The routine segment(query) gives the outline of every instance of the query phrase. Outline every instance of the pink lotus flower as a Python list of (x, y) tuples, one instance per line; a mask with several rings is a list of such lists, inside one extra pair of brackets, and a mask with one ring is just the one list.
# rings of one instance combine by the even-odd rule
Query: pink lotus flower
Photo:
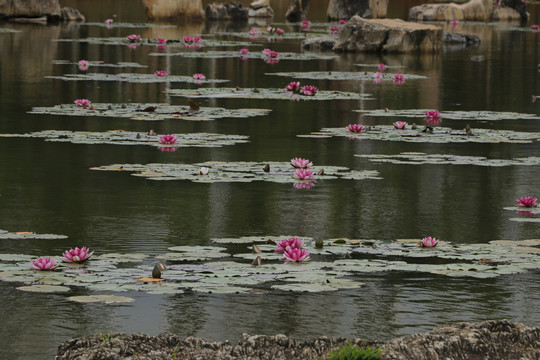
[(206, 76), (204, 74), (200, 73), (197, 73), (193, 74), (193, 79), (197, 80), (201, 80), (201, 81), (206, 79)]
[(165, 71), (163, 70), (159, 70), (154, 73), (154, 74), (159, 77), (167, 76), (169, 74)]
[(178, 139), (175, 135), (171, 134), (164, 134), (159, 138), (159, 142), (162, 144), (168, 145), (172, 145), (177, 143)]
[(136, 34), (131, 34), (127, 36), (127, 39), (131, 42), (137, 42), (141, 41), (141, 36)]
[(304, 85), (306, 86), (302, 86), (300, 90), (300, 94), (308, 96), (313, 96), (317, 93), (318, 89), (317, 87), (310, 85)]
[(311, 163), (308, 159), (300, 158), (292, 158), (290, 162), (293, 167), (298, 168), (308, 168), (312, 166), (312, 161)]
[(245, 48), (241, 48), (243, 49), (240, 49), (240, 54), (245, 55), (249, 53), (249, 50)]
[(395, 74), (394, 75), (394, 80), (401, 81), (405, 80), (404, 79), (404, 75), (399, 73)]
[(276, 31), (277, 34), (279, 35), (283, 35), (285, 31), (281, 28), (277, 28)]
[(109, 19), (111, 18), (105, 20), (106, 25), (107, 24), (112, 24), (113, 23), (113, 19)]
[(361, 133), (366, 131), (364, 126), (360, 124), (350, 124), (345, 128), (350, 132), (357, 133)]
[(378, 66), (378, 70), (381, 71), (385, 71), (387, 67), (384, 63), (380, 63)]
[(300, 89), (300, 82), (291, 82), (286, 86), (285, 90), (288, 91), (295, 93), (298, 93)]
[(87, 99), (77, 99), (73, 102), (79, 107), (86, 108), (91, 104), (91, 101)]
[(295, 182), (293, 185), (294, 188), (301, 190), (306, 189), (310, 189), (314, 187), (315, 187), (315, 181), (310, 181), (306, 182)]
[(339, 30), (339, 26), (331, 26), (330, 29), (330, 33), (332, 34), (336, 34)]
[(436, 126), (440, 124), (441, 120), (441, 116), (439, 111), (437, 110), (433, 110), (431, 111), (427, 111), (425, 117), (425, 119), (428, 125), (431, 126)]
[(53, 259), (49, 257), (42, 257), (44, 258), (39, 258), (32, 261), (31, 269), (38, 270), (53, 270), (58, 266), (57, 264), (57, 260)]
[(539, 29), (539, 25), (538, 24), (535, 24), (531, 25), (531, 30), (536, 31), (540, 30)]
[(267, 29), (267, 30), (269, 33), (273, 33), (277, 30), (273, 27), (269, 26)]
[(453, 28), (457, 28), (458, 24), (458, 20), (454, 19), (451, 21), (452, 27)]
[(199, 174), (202, 175), (207, 175), (209, 173), (210, 169), (207, 167), (201, 167), (199, 170)]
[(157, 44), (167, 44), (167, 39), (159, 38), (156, 40)]
[(310, 256), (309, 258), (310, 253), (304, 249), (298, 249), (288, 248), (283, 254), (285, 258), (284, 260), (290, 262), (306, 262), (310, 261)]
[(307, 20), (303, 21), (302, 22), (302, 28), (305, 29), (309, 29), (311, 25), (311, 22)]
[(309, 169), (297, 168), (299, 169), (295, 169), (293, 177), (296, 179), (301, 180), (313, 180), (315, 177), (315, 172)]
[(197, 36), (198, 37), (193, 37), (193, 42), (196, 43), (200, 43), (202, 42), (202, 38)]
[(342, 19), (337, 22), (342, 25), (347, 24), (348, 20)]
[(271, 50), (269, 49), (265, 49), (261, 52), (263, 52), (263, 54), (271, 58), (275, 58), (279, 57), (279, 53)]
[(380, 72), (376, 72), (375, 74), (374, 72), (374, 76), (376, 79), (380, 79), (382, 77), (382, 73)]
[(405, 130), (407, 125), (407, 122), (401, 121), (397, 121), (393, 123), (393, 124), (396, 129)]
[(293, 237), (282, 240), (277, 243), (277, 248), (273, 251), (276, 253), (284, 253), (288, 248), (291, 249), (298, 249), (302, 248), (303, 244), (303, 240), (295, 236)]
[(250, 29), (249, 32), (250, 35), (256, 35), (258, 34), (258, 30), (256, 29)]
[(193, 37), (189, 36), (184, 36), (183, 39), (184, 43), (193, 43)]
[(517, 206), (522, 207), (537, 207), (538, 205), (537, 201), (539, 200), (537, 198), (532, 196), (527, 196), (529, 197), (522, 197), (516, 200), (517, 204)]
[(421, 242), (418, 243), (419, 246), (424, 247), (435, 247), (438, 243), (439, 242), (436, 238), (428, 237), (424, 237)]
[(93, 254), (93, 252), (89, 252), (89, 249), (83, 246), (80, 250), (77, 246), (75, 249), (66, 250), (63, 255), (62, 259), (64, 262), (81, 263), (85, 261), (90, 258)]
[(87, 70), (89, 66), (89, 62), (86, 60), (81, 60), (78, 62), (78, 66), (80, 70), (85, 71)]

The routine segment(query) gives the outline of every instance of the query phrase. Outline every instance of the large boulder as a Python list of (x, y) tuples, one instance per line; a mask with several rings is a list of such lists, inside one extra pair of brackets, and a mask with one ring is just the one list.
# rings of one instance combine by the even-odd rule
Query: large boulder
[(297, 22), (301, 21), (304, 17), (304, 16), (309, 4), (309, 0), (290, 0), (289, 6), (287, 10), (285, 15), (287, 20), (293, 22)]
[(170, 20), (185, 19), (202, 21), (204, 18), (204, 12), (202, 8), (202, 0), (142, 0), (146, 11), (147, 17), (152, 20), (156, 19), (163, 20)]
[(364, 18), (382, 18), (386, 17), (387, 9), (389, 0), (330, 0), (328, 5), (327, 14), (328, 18), (333, 20), (340, 19), (349, 19), (353, 16), (357, 15)]
[(413, 7), (409, 11), (409, 20), (414, 21), (444, 21), (455, 20), (480, 21), (503, 20), (521, 20), (526, 21), (529, 15), (526, 11), (524, 2), (521, 0), (500, 0), (495, 7), (492, 0), (471, 0), (466, 3), (461, 4), (451, 3), (437, 3), (425, 4)]
[(492, 20), (499, 21), (516, 21), (516, 20), (525, 22), (529, 19), (529, 15), (526, 10), (526, 3), (521, 0), (500, 0), (493, 10), (492, 16)]
[(444, 360), (448, 359), (457, 360), (492, 359), (519, 360), (537, 360), (540, 355), (540, 327), (530, 328), (522, 324), (511, 322), (507, 320), (493, 320), (476, 323), (459, 323), (441, 326), (428, 333), (411, 335), (389, 342), (382, 347), (382, 360), (403, 360), (407, 359), (424, 360)]
[(354, 16), (341, 30), (339, 35), (339, 39), (333, 49), (334, 51), (355, 52), (398, 52), (402, 53), (411, 52), (437, 52), (441, 49), (443, 32), (441, 28), (431, 25), (427, 25), (404, 21), (399, 19), (364, 19), (358, 16)]
[(270, 18), (274, 16), (274, 12), (272, 8), (270, 6), (270, 1), (268, 0), (257, 0), (251, 3), (250, 2), (248, 15), (249, 17), (264, 18)]
[(331, 51), (335, 45), (337, 41), (334, 37), (309, 37), (301, 42), (301, 48), (305, 50), (316, 51)]
[(47, 18), (60, 19), (61, 17), (61, 8), (58, 0), (0, 0), (0, 19), (5, 18), (15, 18), (19, 17), (24, 18), (34, 18), (46, 16)]
[(206, 18), (209, 20), (248, 20), (249, 14), (249, 8), (245, 5), (239, 2), (232, 1), (234, 2), (221, 3), (213, 2), (215, 3), (208, 4), (205, 10)]

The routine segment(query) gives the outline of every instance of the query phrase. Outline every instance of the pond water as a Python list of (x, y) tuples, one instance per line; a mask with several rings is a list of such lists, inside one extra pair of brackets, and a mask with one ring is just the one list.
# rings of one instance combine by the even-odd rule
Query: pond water
[[(176, 245), (212, 245), (211, 239), (290, 234), (318, 239), (342, 238), (387, 240), (418, 239), (430, 235), (455, 244), (484, 244), (497, 239), (516, 240), (540, 238), (539, 222), (515, 222), (513, 213), (505, 209), (521, 196), (540, 195), (539, 165), (494, 167), (470, 165), (376, 163), (355, 155), (378, 154), (395, 155), (405, 152), (481, 156), (493, 159), (540, 157), (540, 143), (426, 143), (299, 137), (326, 128), (342, 128), (349, 124), (390, 125), (397, 119), (422, 124), (422, 115), (418, 119), (371, 116), (354, 110), (438, 109), (442, 111), (487, 111), (523, 113), (540, 116), (540, 103), (531, 101), (531, 94), (540, 95), (538, 35), (528, 29), (538, 19), (539, 5), (528, 5), (532, 17), (528, 24), (459, 24), (457, 30), (444, 23), (445, 30), (477, 34), (483, 42), (477, 47), (445, 46), (440, 54), (417, 55), (346, 54), (327, 60), (282, 60), (273, 65), (257, 59), (154, 56), (155, 47), (96, 44), (58, 39), (122, 37), (135, 32), (146, 38), (179, 38), (203, 34), (205, 39), (251, 41), (216, 32), (244, 32), (258, 25), (217, 23), (183, 24), (173, 27), (126, 28), (79, 24), (52, 25), (0, 23), (1, 28), (21, 31), (0, 34), (0, 134), (19, 134), (44, 130), (100, 131), (119, 129), (145, 133), (152, 129), (158, 134), (203, 132), (249, 136), (249, 142), (215, 148), (183, 147), (174, 152), (163, 152), (152, 146), (128, 146), (50, 142), (37, 138), (0, 137), (0, 229), (68, 235), (67, 240), (1, 240), (0, 254), (57, 255), (74, 246), (88, 246), (96, 253), (141, 253), (151, 258)], [(99, 332), (172, 333), (215, 340), (238, 340), (243, 333), (288, 334), (302, 339), (326, 335), (385, 340), (430, 329), (442, 323), (506, 318), (533, 326), (540, 322), (540, 286), (537, 270), (485, 279), (400, 271), (354, 275), (364, 284), (361, 288), (331, 292), (305, 293), (269, 291), (263, 294), (201, 294), (153, 295), (142, 292), (117, 293), (134, 298), (134, 303), (114, 305), (75, 303), (66, 297), (96, 293), (76, 286), (68, 295), (16, 291), (17, 283), (0, 281), (1, 316), (0, 358), (21, 359), (53, 358), (59, 343), (73, 337)], [(65, 81), (47, 77), (80, 72), (75, 64), (54, 64), (55, 59), (75, 63), (82, 59), (107, 63), (131, 62), (146, 66), (139, 68), (92, 67), (88, 72), (153, 74), (158, 69), (177, 75), (205, 74), (208, 78), (230, 80), (224, 84), (208, 84), (203, 87), (284, 88), (294, 77), (269, 76), (264, 73), (322, 71), (374, 71), (356, 64), (388, 64), (391, 71), (426, 76), (397, 86), (390, 81), (299, 80), (322, 89), (371, 94), (371, 99), (319, 101), (207, 98), (196, 99), (201, 106), (271, 109), (267, 116), (199, 121), (167, 120), (151, 122), (109, 117), (90, 117), (28, 114), (33, 107), (49, 107), (88, 97), (94, 103), (167, 103), (186, 106), (186, 98), (169, 95), (168, 89), (197, 89), (196, 84), (89, 81)], [(308, 157), (315, 165), (379, 171), (380, 180), (319, 180), (313, 188), (298, 190), (289, 183), (262, 182), (236, 183), (196, 183), (188, 181), (153, 181), (119, 172), (90, 171), (91, 166), (158, 163), (187, 164), (209, 161), (288, 162), (292, 157)], [(62, 4), (80, 9), (90, 22), (100, 23), (116, 14), (115, 22), (145, 23), (144, 7), (137, 1), (118, 0), (104, 2), (69, 0)], [(532, 132), (540, 131), (539, 119), (472, 120), (444, 120), (444, 126), (459, 130), (465, 127)], [(268, 42), (264, 39), (253, 41), (252, 53), (267, 47), (279, 52), (300, 52), (299, 39)], [(395, 1), (390, 4), (389, 17), (406, 18), (407, 9), (421, 1)], [(308, 18), (313, 22), (325, 22), (326, 2), (312, 1)], [(284, 23), (285, 1), (277, 3), (274, 23)], [(286, 32), (298, 31), (296, 26), (282, 24)], [(474, 56), (483, 56), (485, 61), (471, 61)]]

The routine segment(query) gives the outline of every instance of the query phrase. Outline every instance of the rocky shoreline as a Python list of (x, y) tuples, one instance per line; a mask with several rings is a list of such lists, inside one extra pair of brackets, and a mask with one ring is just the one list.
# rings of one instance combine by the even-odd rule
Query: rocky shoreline
[(94, 334), (86, 337), (69, 340), (58, 346), (57, 360), (124, 359), (153, 360), (158, 359), (215, 360), (251, 359), (256, 360), (270, 360), (293, 359), (316, 360), (341, 347), (348, 342), (361, 347), (368, 346), (382, 349), (382, 359), (449, 360), (482, 360), (486, 359), (523, 360), (540, 360), (540, 327), (532, 328), (505, 320), (494, 320), (477, 323), (459, 323), (441, 326), (428, 333), (407, 336), (386, 343), (368, 342), (361, 339), (350, 339), (331, 337), (322, 337), (305, 341), (300, 341), (284, 335), (244, 335), (236, 345), (228, 341), (220, 342), (211, 342), (192, 337), (182, 339), (172, 334), (163, 334), (156, 336), (141, 334)]

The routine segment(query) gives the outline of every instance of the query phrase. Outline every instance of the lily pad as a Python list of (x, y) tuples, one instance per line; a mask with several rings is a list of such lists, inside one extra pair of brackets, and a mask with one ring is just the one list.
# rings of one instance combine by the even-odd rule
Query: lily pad
[(317, 53), (296, 53), (280, 52), (278, 58), (270, 58), (261, 51), (250, 52), (247, 54), (242, 54), (237, 50), (235, 51), (198, 51), (188, 52), (188, 51), (173, 53), (149, 53), (153, 56), (178, 56), (188, 58), (199, 58), (212, 59), (231, 58), (254, 59), (260, 59), (273, 61), (288, 60), (331, 60), (337, 57), (336, 55), (324, 55)]
[(529, 143), (540, 140), (540, 133), (517, 132), (509, 130), (477, 129), (473, 129), (473, 135), (467, 135), (465, 130), (455, 130), (443, 127), (437, 128), (432, 133), (426, 132), (422, 132), (422, 129), (412, 130), (399, 130), (390, 125), (368, 126), (367, 131), (360, 133), (353, 133), (348, 131), (345, 127), (337, 128), (323, 128), (321, 131), (313, 133), (313, 135), (301, 135), (301, 137), (312, 137), (317, 138), (320, 134), (346, 137), (353, 140), (364, 140), (399, 141), (405, 142), (426, 143), (522, 143)]
[[(106, 63), (102, 61), (88, 61), (89, 68), (90, 67), (104, 67), (121, 68), (125, 67), (132, 68), (146, 68), (149, 66), (131, 62), (119, 62), (116, 64), (112, 64)], [(73, 62), (66, 60), (53, 60), (52, 64), (59, 65), (79, 65), (78, 62)]]
[[(0, 134), (0, 137), (18, 137), (43, 138), (47, 141), (60, 142), (68, 142), (78, 144), (102, 144), (125, 145), (149, 145), (159, 147), (166, 146), (159, 142), (159, 135), (149, 135), (144, 133), (140, 133), (121, 130), (115, 130), (104, 132), (99, 132), (48, 130), (24, 134)], [(247, 136), (235, 135), (228, 135), (208, 133), (190, 133), (188, 134), (174, 134), (178, 141), (173, 145), (167, 145), (171, 147), (206, 147), (210, 148), (249, 142)], [(20, 235), (20, 237), (9, 237), (16, 233), (9, 233), (5, 234), (0, 234), (0, 239), (9, 238), (32, 238), (49, 239), (66, 238), (66, 236), (58, 235), (40, 234)]]
[(115, 74), (93, 73), (86, 73), (82, 74), (66, 74), (62, 76), (45, 76), (46, 78), (57, 79), (67, 81), (110, 81), (119, 82), (142, 83), (186, 83), (199, 84), (222, 83), (227, 82), (230, 80), (218, 79), (212, 79), (198, 80), (193, 78), (193, 76), (172, 75), (162, 76), (158, 76), (154, 74), (143, 74), (131, 73)]
[(195, 90), (187, 89), (171, 89), (167, 92), (173, 96), (179, 96), (193, 98), (231, 98), (254, 99), (281, 100), (343, 100), (371, 100), (370, 94), (335, 91), (319, 91), (313, 96), (302, 96), (288, 92), (284, 89), (266, 89), (248, 88), (244, 89), (230, 88), (199, 88)]
[(18, 30), (6, 28), (0, 28), (0, 33), (17, 33), (22, 31), (20, 30)]
[[(357, 81), (374, 80), (375, 72), (352, 72), (330, 71), (314, 71), (312, 72), (287, 72), (265, 73), (265, 75), (271, 75), (284, 77), (288, 77), (296, 79), (332, 80), (346, 80)], [(426, 76), (410, 74), (403, 74), (407, 80), (412, 79), (426, 79)], [(386, 73), (382, 73), (380, 80), (387, 80), (394, 81), (394, 74)]]
[(510, 218), (511, 221), (520, 222), (525, 222), (540, 223), (540, 217), (521, 217), (519, 218)]
[(125, 303), (130, 303), (136, 301), (132, 298), (122, 296), (110, 295), (88, 295), (86, 296), (76, 296), (68, 297), (68, 301), (69, 300), (82, 303), (100, 303), (104, 304)]
[(16, 289), (18, 290), (30, 292), (51, 293), (65, 293), (70, 291), (70, 288), (65, 286), (53, 285), (32, 285), (28, 286), (24, 286), (18, 287)]
[(122, 262), (138, 262), (148, 257), (147, 255), (139, 253), (133, 253), (129, 254), (125, 253), (106, 253), (95, 257), (96, 260), (101, 260), (110, 261), (115, 263)]
[[(293, 169), (288, 162), (264, 162), (260, 163), (254, 162), (207, 162), (190, 165), (188, 164), (162, 164), (156, 163), (143, 165), (141, 164), (116, 164), (91, 168), (91, 170), (133, 172), (135, 176), (145, 177), (154, 180), (189, 180), (195, 182), (211, 183), (220, 182), (240, 182), (267, 181), (281, 183), (293, 183), (299, 180), (293, 178)], [(327, 166), (323, 167), (312, 167), (312, 170), (317, 173), (324, 169), (324, 175), (317, 175), (318, 180), (346, 178), (351, 178), (351, 171), (344, 167)], [(360, 172), (356, 171), (354, 175), (354, 180), (367, 179), (379, 179), (377, 171), (366, 171)], [(201, 167), (209, 168), (209, 172), (205, 175), (201, 175), (200, 170)], [(262, 170), (267, 164), (270, 168), (270, 172), (266, 172)]]
[[(530, 114), (510, 112), (480, 111), (441, 111), (440, 113), (443, 120), (465, 120), (470, 121), (474, 120), (479, 121), (514, 120), (539, 120), (540, 118), (535, 114)], [(424, 119), (426, 112), (433, 109), (402, 109), (398, 110), (379, 109), (375, 110), (353, 110), (362, 113), (363, 115), (377, 117), (396, 117), (415, 118), (421, 121)], [(473, 128), (473, 135), (475, 129)]]
[(206, 107), (200, 107), (199, 110), (192, 110), (188, 107), (165, 104), (152, 104), (148, 103), (142, 104), (112, 104), (99, 103), (92, 104), (92, 108), (86, 108), (78, 107), (74, 104), (59, 105), (52, 107), (35, 107), (28, 113), (37, 114), (64, 115), (69, 116), (94, 116), (103, 117), (126, 118), (134, 120), (140, 120), (153, 121), (174, 119), (196, 121), (203, 121), (214, 120), (220, 118), (245, 118), (255, 116), (261, 116), (269, 113), (270, 109), (230, 109)]
[[(254, 44), (248, 42), (229, 41), (219, 40), (209, 40), (205, 39), (198, 43), (194, 43), (186, 44), (183, 40), (173, 39), (168, 39), (166, 44), (159, 44), (156, 39), (151, 39), (141, 38), (140, 41), (131, 41), (124, 37), (110, 37), (106, 38), (90, 37), (88, 38), (64, 39), (55, 39), (52, 41), (63, 42), (80, 42), (95, 45), (152, 45), (150, 46), (163, 45), (171, 46), (178, 45), (185, 46), (189, 48), (199, 49), (205, 47), (220, 47), (243, 46), (250, 46)], [(173, 55), (166, 53), (159, 53), (159, 55)], [(175, 53), (176, 56), (179, 53)]]
[(410, 153), (407, 152), (396, 155), (376, 154), (360, 154), (354, 156), (365, 158), (373, 162), (411, 165), (434, 164), (468, 165), (497, 167), (508, 166), (516, 166), (520, 165), (529, 166), (540, 165), (540, 157), (517, 158), (509, 159), (489, 159), (485, 157), (444, 154), (430, 154), (419, 152)]
[(0, 240), (15, 240), (30, 239), (51, 240), (64, 239), (69, 238), (65, 235), (49, 234), (39, 234), (32, 232), (12, 232), (2, 231), (0, 234)]
[[(284, 235), (280, 236), (254, 236), (235, 238), (211, 238), (212, 242), (216, 243), (225, 244), (245, 244), (262, 243), (266, 243), (270, 242), (272, 243), (276, 243), (284, 239), (294, 236), (295, 235)], [(304, 237), (300, 237), (305, 241), (313, 239), (309, 237)]]
[(162, 25), (151, 23), (135, 23), (115, 22), (111, 23), (99, 22), (83, 22), (78, 25), (83, 26), (94, 26), (110, 28), (176, 28), (176, 25)]

